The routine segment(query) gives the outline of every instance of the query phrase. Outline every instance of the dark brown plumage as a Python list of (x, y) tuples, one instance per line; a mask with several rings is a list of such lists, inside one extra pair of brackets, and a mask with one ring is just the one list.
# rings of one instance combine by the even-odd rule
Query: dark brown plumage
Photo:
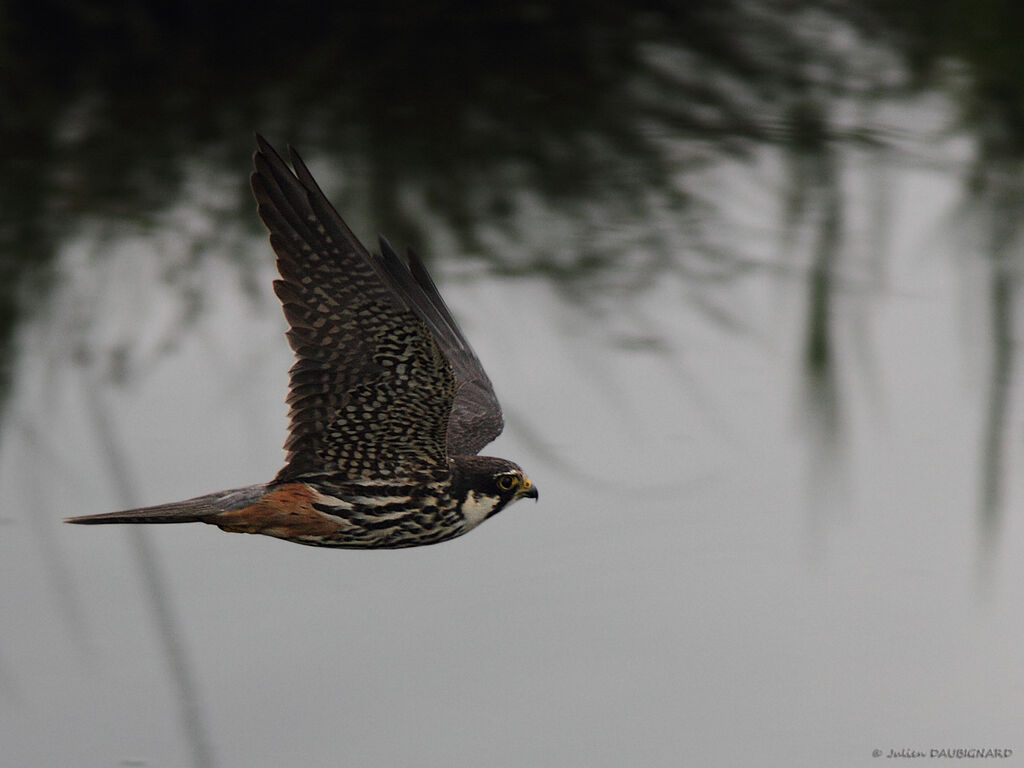
[(355, 548), (417, 546), (460, 536), (519, 497), (537, 498), (537, 492), (518, 466), (507, 460), (474, 455), (503, 431), (502, 414), (491, 383), (419, 258), (410, 251), (405, 261), (381, 238), (381, 255), (371, 254), (357, 239), (324, 195), (297, 153), (290, 153), (294, 172), (264, 139), (258, 136), (252, 185), (260, 216), (268, 228), (281, 279), (273, 283), (290, 327), (287, 337), (297, 359), (290, 372), (290, 419), (286, 463), (271, 483), (215, 493), (182, 502), (110, 514), (71, 518), (72, 523), (207, 522), (226, 530), (266, 534), (306, 544)]

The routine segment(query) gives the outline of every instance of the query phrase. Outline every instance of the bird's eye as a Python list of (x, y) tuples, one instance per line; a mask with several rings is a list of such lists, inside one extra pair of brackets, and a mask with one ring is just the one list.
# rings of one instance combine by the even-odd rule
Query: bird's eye
[(510, 475), (503, 475), (498, 478), (497, 483), (498, 488), (503, 491), (508, 491), (512, 489), (516, 481), (514, 476)]

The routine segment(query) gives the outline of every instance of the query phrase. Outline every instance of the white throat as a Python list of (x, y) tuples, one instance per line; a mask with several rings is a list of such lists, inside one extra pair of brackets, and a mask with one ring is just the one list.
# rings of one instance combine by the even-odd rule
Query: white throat
[(466, 531), (476, 527), (488, 517), (495, 509), (500, 501), (497, 497), (479, 494), (474, 491), (469, 491), (461, 509), (465, 519), (464, 527)]

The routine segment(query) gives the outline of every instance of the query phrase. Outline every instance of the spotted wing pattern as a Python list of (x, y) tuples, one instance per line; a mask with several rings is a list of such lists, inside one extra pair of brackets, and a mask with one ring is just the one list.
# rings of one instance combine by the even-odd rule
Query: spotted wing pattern
[(275, 480), (282, 481), (313, 475), (328, 475), (338, 482), (406, 477), (446, 467), (448, 422), (456, 394), (455, 373), (425, 320), (408, 299), (386, 258), (373, 256), (361, 244), (323, 194), (299, 156), (292, 150), (293, 172), (263, 137), (259, 137), (251, 182), (260, 216), (268, 228), (281, 278), (273, 284), (290, 326), (287, 337), (298, 359), (290, 371), (290, 431), (285, 445), (288, 461)]
[(491, 383), (475, 353), (456, 322), (421, 260), (413, 251), (408, 250), (408, 263), (403, 262), (383, 237), (381, 241), (382, 260), (386, 270), (417, 313), (428, 326), (446, 358), (454, 368), (458, 387), (447, 430), (448, 451), (450, 455), (475, 455), (502, 432), (503, 426), (502, 412)]

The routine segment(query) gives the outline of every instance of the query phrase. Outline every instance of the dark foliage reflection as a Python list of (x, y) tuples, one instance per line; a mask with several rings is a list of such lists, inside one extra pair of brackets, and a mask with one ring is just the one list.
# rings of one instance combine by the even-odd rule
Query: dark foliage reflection
[[(838, 276), (880, 287), (881, 253), (851, 265), (843, 185), (849, 153), (875, 154), (883, 162), (919, 163), (926, 138), (879, 116), (901, 99), (942, 91), (956, 116), (944, 129), (970, 136), (978, 149), (963, 192), (991, 261), (992, 367), (981, 484), (987, 530), (996, 531), (1012, 361), (1011, 326), (1016, 298), (1013, 256), (1021, 216), (1016, 175), (1024, 145), (1024, 62), (1019, 43), (1024, 13), (1013, 4), (790, 2), (515, 3), (494, 7), (461, 1), (355, 8), (299, 3), (252, 12), (230, 4), (95, 4), (51, 0), (6, 4), (1, 52), (0, 169), (0, 396), (6, 392), (16, 357), (15, 330), (21, 319), (47, 307), (58, 250), (74, 235), (92, 234), (98, 259), (125, 233), (175, 233), (177, 253), (167, 259), (163, 277), (180, 289), (182, 303), (175, 333), (181, 333), (203, 309), (204, 293), (194, 280), (197, 263), (210, 253), (239, 259), (241, 280), (251, 282), (253, 270), (240, 245), (258, 226), (244, 181), (254, 128), (297, 145), (327, 170), (327, 184), (349, 216), (385, 230), (396, 244), (417, 242), (428, 256), (466, 254), (500, 274), (544, 276), (602, 320), (605, 297), (629, 295), (672, 273), (690, 287), (685, 298), (718, 323), (744, 330), (741, 311), (707, 290), (755, 269), (780, 270), (806, 283), (804, 363), (815, 436), (826, 456), (841, 446), (843, 409), (835, 367), (836, 306), (850, 293)], [(769, 150), (783, 164), (775, 261), (729, 240), (729, 214), (705, 183), (705, 170), (729, 162), (754, 160)], [(75, 356), (118, 380), (139, 372), (149, 358), (123, 346), (101, 353), (84, 341), (73, 346)], [(183, 199), (197, 206), (208, 223), (197, 230), (174, 218)], [(878, 203), (875, 227), (885, 227), (885, 202)], [(653, 350), (665, 346), (644, 331)]]
[[(89, 232), (98, 261), (125, 235), (176, 233), (162, 276), (181, 292), (178, 334), (203, 310), (204, 293), (193, 276), (207, 253), (238, 259), (243, 282), (254, 272), (240, 245), (259, 228), (245, 182), (254, 129), (296, 145), (328, 172), (326, 183), (347, 214), (381, 228), (395, 244), (417, 243), (428, 256), (467, 254), (500, 274), (543, 276), (602, 322), (609, 298), (636, 294), (667, 274), (692, 287), (685, 297), (717, 324), (746, 331), (742, 309), (714, 299), (713, 288), (761, 268), (800, 284), (806, 304), (802, 360), (817, 478), (828, 475), (842, 451), (844, 406), (836, 364), (836, 307), (851, 296), (844, 278), (878, 289), (885, 271), (878, 258), (850, 264), (844, 158), (854, 151), (909, 164), (921, 159), (906, 147), (928, 139), (888, 125), (878, 115), (898, 100), (941, 91), (956, 117), (945, 130), (966, 135), (977, 148), (962, 193), (989, 268), (990, 368), (979, 480), (982, 538), (986, 551), (998, 540), (1014, 359), (1013, 326), (1018, 298), (1020, 221), (1024, 221), (1024, 7), (1009, 3), (713, 1), (442, 3), (399, 2), (359, 8), (303, 2), (253, 8), (222, 3), (90, 3), (77, 0), (12, 0), (0, 10), (0, 367), (0, 402), (4, 402), (17, 358), (16, 330), (23, 319), (51, 309), (57, 253), (73, 238)], [(754, 161), (766, 151), (781, 163), (781, 221), (764, 253), (744, 252), (721, 233), (730, 229), (703, 172), (725, 162)], [(214, 764), (187, 661), (152, 553), (141, 537), (135, 544), (177, 687), (182, 722), (196, 766)], [(100, 350), (74, 338), (69, 347), (95, 380), (120, 381), (145, 368), (165, 345), (143, 354), (116, 344)], [(89, 635), (57, 553), (42, 530), (39, 536), (69, 625), (86, 647)], [(92, 401), (111, 472), (123, 484), (131, 476), (103, 422), (102, 404)], [(205, 226), (180, 227), (174, 212), (184, 198), (201, 208)], [(663, 352), (657, 329), (640, 328), (628, 343)], [(885, 229), (882, 179), (875, 227)], [(121, 487), (123, 506), (133, 506), (130, 484)], [(0, 657), (0, 681), (7, 690), (8, 664)], [(544, 454), (527, 425), (522, 432)]]
[[(891, 80), (892, 54), (865, 44), (839, 7), (826, 10), (777, 4), (648, 2), (642, 4), (524, 3), (494, 8), (461, 2), (425, 6), (414, 2), (357, 10), (301, 4), (250, 13), (225, 4), (115, 5), (103, 9), (71, 1), (9, 4), (4, 59), (6, 108), (0, 121), (4, 142), (0, 245), (5, 273), (0, 338), (7, 339), (25, 303), (26, 285), (47, 286), (46, 268), (60, 241), (87, 219), (148, 224), (183, 196), (190, 166), (235, 180), (218, 215), (256, 230), (243, 178), (254, 127), (325, 157), (344, 177), (346, 201), (400, 242), (433, 243), (439, 224), (452, 229), (459, 247), (502, 271), (543, 273), (558, 281), (643, 285), (659, 272), (682, 269), (689, 276), (738, 268), (739, 257), (713, 236), (715, 210), (690, 177), (720, 158), (746, 155), (772, 142), (802, 146), (805, 108), (829, 116), (834, 98), (874, 96)], [(531, 242), (529, 252), (512, 246), (524, 238), (524, 208), (570, 222), (564, 238)], [(871, 136), (869, 127), (854, 125), (842, 128), (852, 140)], [(823, 45), (822, 35), (842, 37), (844, 46)], [(807, 190), (796, 177), (794, 201)]]

